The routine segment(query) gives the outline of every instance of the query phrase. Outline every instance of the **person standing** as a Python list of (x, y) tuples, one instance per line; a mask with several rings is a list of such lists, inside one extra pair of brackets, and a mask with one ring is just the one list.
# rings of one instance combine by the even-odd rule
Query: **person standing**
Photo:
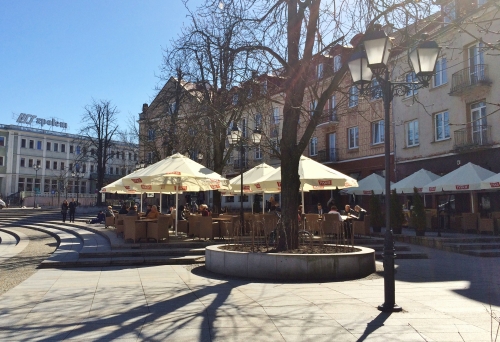
[(62, 221), (65, 222), (66, 220), (67, 213), (69, 208), (67, 200), (64, 200), (61, 206)]
[(69, 202), (69, 222), (74, 222), (76, 209), (77, 204), (74, 199), (73, 197), (71, 200), (71, 202)]

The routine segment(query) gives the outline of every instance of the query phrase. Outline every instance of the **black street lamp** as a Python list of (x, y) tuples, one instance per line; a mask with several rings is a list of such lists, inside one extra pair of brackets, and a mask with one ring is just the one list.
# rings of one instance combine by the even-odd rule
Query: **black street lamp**
[[(239, 149), (240, 185), (241, 186), (240, 193), (240, 228), (243, 235), (244, 229), (244, 224), (243, 201), (243, 158), (245, 151), (245, 144), (247, 141), (246, 137), (243, 136), (243, 132), (239, 129), (236, 123), (234, 123), (230, 133), (227, 136), (228, 140), (231, 145), (235, 146), (239, 145)], [(260, 143), (262, 135), (260, 130), (258, 127), (251, 133), (251, 142), (255, 145), (261, 144)]]
[(79, 180), (85, 176), (85, 173), (81, 172), (79, 172), (80, 168), (78, 164), (76, 164), (75, 167), (75, 172), (74, 170), (71, 174), (73, 178), (76, 178), (77, 195), (77, 199), (76, 202), (78, 206), (78, 201), (79, 197), (80, 187)]
[(392, 39), (385, 34), (380, 25), (375, 25), (374, 30), (366, 33), (360, 49), (352, 55), (348, 63), (354, 85), (359, 86), (360, 94), (370, 94), (375, 90), (368, 86), (374, 77), (378, 82), (382, 95), (384, 107), (384, 122), (385, 134), (384, 138), (385, 156), (385, 204), (386, 226), (384, 246), (384, 303), (377, 308), (383, 312), (395, 312), (403, 310), (395, 302), (395, 289), (394, 266), (395, 252), (393, 234), (390, 221), (390, 106), (394, 96), (402, 96), (411, 91), (430, 86), (429, 82), (435, 72), (435, 67), (440, 50), (436, 42), (427, 40), (427, 35), (422, 35), (422, 40), (413, 48), (409, 52), (409, 58), (411, 66), (419, 81), (415, 82), (391, 82), (389, 77), (388, 62), (392, 47)]
[(35, 171), (34, 188), (34, 208), (35, 210), (37, 206), (36, 203), (37, 188), (36, 187), (37, 173), (39, 170), (41, 165), (37, 164), (33, 166), (33, 167)]
[(136, 170), (146, 167), (146, 163), (143, 161), (141, 161), (135, 164), (135, 168)]

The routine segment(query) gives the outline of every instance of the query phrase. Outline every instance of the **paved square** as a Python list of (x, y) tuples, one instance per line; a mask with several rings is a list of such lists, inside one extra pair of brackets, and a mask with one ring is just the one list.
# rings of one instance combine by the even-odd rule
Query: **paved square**
[(379, 273), (358, 281), (311, 283), (287, 283), (265, 282), (222, 277), (210, 273), (199, 266), (160, 266), (137, 268), (120, 267), (40, 270), (15, 288), (0, 296), (0, 341), (93, 341), (267, 341), (489, 341), (494, 340), (499, 323), (491, 318), (490, 312), (497, 316), (500, 311), (500, 258), (479, 258), (414, 246), (413, 249), (428, 253), (430, 259), (412, 260), (397, 260), (396, 289), (396, 302), (404, 308), (402, 313), (386, 314), (378, 311), (376, 306), (383, 302), (383, 279)]

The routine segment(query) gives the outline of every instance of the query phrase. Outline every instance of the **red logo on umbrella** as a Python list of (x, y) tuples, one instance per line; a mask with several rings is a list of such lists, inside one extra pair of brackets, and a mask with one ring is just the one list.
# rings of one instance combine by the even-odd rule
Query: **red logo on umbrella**
[(148, 190), (152, 190), (152, 185), (148, 185), (142, 184), (141, 187), (141, 189)]
[(429, 187), (429, 191), (432, 191), (430, 192), (435, 191), (436, 191), (436, 187)]
[(131, 178), (132, 182), (137, 183), (142, 183), (142, 179), (140, 178), (132, 178), (132, 180)]
[(319, 185), (323, 186), (332, 185), (332, 181), (330, 180), (318, 180)]
[(177, 171), (173, 171), (169, 172), (166, 172), (165, 175), (173, 174), (176, 175), (181, 175), (181, 172)]
[(255, 186), (257, 189), (261, 189), (261, 187), (260, 183), (256, 183)]
[(469, 189), (469, 185), (456, 185), (456, 190), (467, 190)]
[(491, 184), (490, 182), (490, 187), (495, 188), (500, 187), (500, 182), (492, 182)]
[(363, 190), (363, 194), (366, 195), (371, 195), (372, 191), (368, 190)]

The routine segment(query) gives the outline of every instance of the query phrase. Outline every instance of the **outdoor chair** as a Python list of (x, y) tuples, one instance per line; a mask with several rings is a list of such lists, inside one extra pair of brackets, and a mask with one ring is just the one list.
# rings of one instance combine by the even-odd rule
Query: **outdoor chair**
[[(177, 232), (180, 233), (185, 233), (187, 236), (188, 234), (189, 227), (188, 225), (188, 221), (186, 220), (177, 220)], [(174, 229), (175, 231), (175, 227), (174, 225)], [(175, 222), (174, 223), (175, 225)]]
[(438, 225), (437, 212), (434, 210), (427, 210), (425, 211), (426, 223), (426, 228), (430, 230), (439, 228), (438, 227)]
[(370, 234), (370, 219), (369, 215), (365, 215), (364, 220), (362, 221), (354, 220), (353, 223), (353, 233), (354, 235), (358, 235), (369, 236)]
[(472, 231), (477, 232), (478, 226), (478, 214), (476, 213), (462, 213), (462, 228), (464, 232)]
[(202, 216), (200, 215), (189, 215), (188, 220), (189, 225), (188, 230), (188, 236), (196, 237), (200, 238), (200, 220)]
[(483, 232), (491, 233), (493, 236), (494, 232), (494, 220), (490, 218), (480, 218), (479, 221), (479, 225), (478, 230), (480, 234)]
[(245, 230), (244, 229), (245, 235), (249, 235), (252, 228), (254, 216), (255, 215), (249, 212), (244, 212)]
[(124, 239), (125, 241), (129, 240), (133, 240), (133, 242), (137, 242), (142, 239), (146, 239), (146, 223), (136, 222), (137, 218), (136, 216), (126, 216), (124, 219)]
[(159, 242), (168, 242), (169, 240), (168, 228), (170, 224), (172, 219), (171, 219), (170, 215), (159, 215), (157, 222), (149, 222), (147, 232), (148, 236), (147, 237), (148, 239), (152, 238)]
[(221, 234), (220, 233), (220, 226), (218, 222), (213, 221), (211, 216), (203, 216), (198, 219), (199, 230), (199, 238), (209, 239), (214, 240), (215, 236), (220, 238)]
[(257, 237), (260, 236), (265, 236), (264, 214), (255, 214), (253, 215), (252, 226), (252, 232), (253, 236)]
[(264, 234), (266, 237), (270, 235), (269, 234), (275, 230), (278, 222), (278, 216), (275, 212), (270, 214), (265, 214), (263, 215), (264, 219)]
[(343, 226), (342, 221), (339, 219), (338, 215), (332, 214), (325, 214), (324, 216), (323, 214), (322, 236), (324, 235), (325, 237), (329, 235), (334, 236), (335, 234), (336, 238), (336, 243), (338, 244), (340, 239), (343, 234)]
[(117, 237), (120, 236), (122, 236), (123, 238), (124, 232), (124, 219), (126, 216), (126, 214), (118, 214), (118, 217), (115, 218), (115, 225)]
[(319, 214), (305, 214), (305, 230), (309, 232), (311, 234), (315, 234), (315, 232), (319, 232), (320, 230), (319, 218)]
[(240, 226), (238, 224), (239, 216), (229, 215), (218, 216), (220, 217), (229, 217), (232, 219), (230, 220), (219, 221), (219, 225), (220, 233), (223, 238), (226, 236), (230, 237), (234, 237), (237, 233), (235, 228)]
[(110, 216), (105, 218), (105, 228), (111, 227), (115, 227), (115, 218), (114, 216)]

